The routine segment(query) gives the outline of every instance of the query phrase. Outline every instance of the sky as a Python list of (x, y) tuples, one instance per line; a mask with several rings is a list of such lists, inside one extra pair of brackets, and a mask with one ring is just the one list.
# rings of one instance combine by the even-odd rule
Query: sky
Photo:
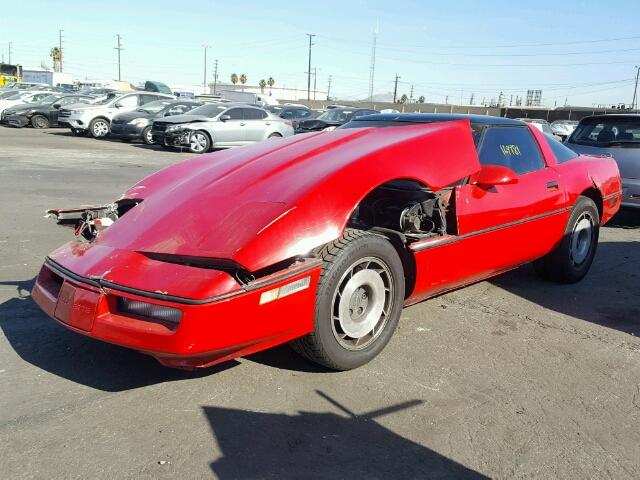
[(526, 94), (526, 89), (541, 89), (546, 105), (582, 105), (630, 103), (632, 99), (636, 65), (640, 65), (640, 1), (601, 2), (570, 0), (504, 1), (500, 0), (410, 1), (323, 0), (318, 2), (284, 1), (147, 0), (96, 2), (47, 1), (31, 0), (27, 4), (6, 1), (0, 8), (0, 52), (8, 62), (8, 42), (12, 42), (11, 61), (26, 66), (52, 65), (48, 50), (58, 44), (58, 30), (63, 29), (64, 71), (73, 73), (78, 79), (117, 79), (116, 33), (122, 37), (121, 78), (136, 83), (151, 79), (170, 84), (203, 84), (204, 45), (208, 45), (208, 82), (213, 80), (213, 59), (219, 59), (219, 80), (228, 81), (231, 73), (246, 74), (250, 85), (272, 76), (279, 86), (307, 88), (308, 33), (313, 33), (312, 68), (316, 68), (318, 89), (326, 90), (331, 74), (331, 95), (349, 101), (368, 97), (373, 32), (378, 25), (374, 94), (393, 92), (395, 74), (399, 74), (398, 96), (409, 93), (413, 84), (414, 97), (425, 96), (428, 102), (468, 103), (472, 94), (476, 104), (497, 96), (502, 91), (507, 97)]

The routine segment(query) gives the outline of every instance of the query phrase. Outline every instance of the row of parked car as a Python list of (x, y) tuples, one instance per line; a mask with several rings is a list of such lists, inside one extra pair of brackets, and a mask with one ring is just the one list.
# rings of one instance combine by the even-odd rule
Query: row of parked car
[(15, 127), (31, 126), (35, 128), (67, 127), (77, 136), (88, 135), (98, 139), (109, 137), (127, 141), (141, 141), (147, 144), (157, 144), (166, 149), (184, 148), (194, 153), (204, 153), (214, 148), (224, 148), (244, 145), (275, 137), (286, 137), (297, 133), (333, 129), (353, 119), (378, 112), (374, 110), (337, 106), (324, 112), (310, 109), (304, 105), (288, 104), (261, 107), (217, 99), (179, 99), (167, 94), (141, 91), (127, 92), (95, 92), (67, 94), (50, 91), (13, 91), (0, 92), (0, 122)]

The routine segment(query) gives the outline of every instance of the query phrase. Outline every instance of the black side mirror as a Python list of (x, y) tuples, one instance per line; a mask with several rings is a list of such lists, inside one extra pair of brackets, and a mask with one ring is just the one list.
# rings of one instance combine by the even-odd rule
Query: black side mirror
[(55, 109), (59, 109), (61, 106), (61, 104), (53, 104), (53, 108)]

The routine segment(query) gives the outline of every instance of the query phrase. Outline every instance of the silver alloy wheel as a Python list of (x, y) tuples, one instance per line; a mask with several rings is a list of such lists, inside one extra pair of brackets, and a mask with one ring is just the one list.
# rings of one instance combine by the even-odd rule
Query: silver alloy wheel
[(208, 141), (205, 135), (198, 132), (196, 132), (191, 135), (190, 140), (190, 147), (192, 151), (198, 153), (202, 152), (206, 149)]
[(102, 120), (99, 120), (94, 123), (93, 128), (93, 132), (94, 136), (98, 137), (102, 137), (107, 135), (109, 132), (109, 127), (106, 122)]
[(352, 264), (345, 272), (340, 280), (332, 301), (332, 331), (339, 344), (347, 350), (362, 350), (375, 341), (385, 328), (392, 307), (394, 291), (394, 282), (389, 268), (384, 261), (375, 257), (365, 257)]
[(572, 231), (570, 241), (570, 255), (574, 265), (579, 266), (587, 259), (591, 246), (593, 240), (594, 224), (593, 218), (589, 212), (584, 212), (577, 220)]
[[(39, 115), (35, 117), (35, 123), (33, 126), (36, 128), (45, 128), (45, 120), (41, 115), (40, 117)], [(32, 125), (34, 123), (33, 119), (32, 121)]]
[(153, 139), (151, 129), (148, 129), (148, 130), (145, 135), (145, 138), (146, 142), (150, 144), (153, 143)]

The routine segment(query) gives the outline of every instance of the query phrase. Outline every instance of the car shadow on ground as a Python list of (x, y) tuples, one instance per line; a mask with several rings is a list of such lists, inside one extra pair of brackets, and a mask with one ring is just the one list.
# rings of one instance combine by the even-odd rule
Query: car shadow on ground
[(202, 408), (223, 456), (210, 463), (214, 474), (221, 479), (285, 478), (316, 479), (343, 478), (368, 478), (372, 479), (395, 478), (483, 479), (487, 477), (421, 445), (394, 433), (377, 422), (378, 418), (420, 405), (423, 401), (415, 400), (366, 413), (356, 414), (322, 392), (317, 392), (340, 413), (299, 412), (294, 415), (248, 411), (208, 406)]
[(622, 209), (611, 219), (609, 223), (607, 223), (607, 227), (619, 228), (626, 229), (640, 229), (640, 209)]
[(36, 304), (31, 300), (30, 295), (35, 280), (0, 282), (0, 285), (15, 286), (19, 295), (0, 304), (0, 329), (15, 352), (24, 360), (46, 371), (81, 384), (104, 391), (114, 392), (128, 390), (164, 382), (183, 380), (210, 375), (236, 366), (240, 362), (232, 361), (206, 369), (191, 371), (173, 369), (162, 366), (153, 358), (135, 351), (89, 338), (66, 329), (44, 314)]
[(636, 336), (640, 336), (640, 241), (626, 242), (612, 242), (600, 241), (595, 259), (590, 271), (581, 281), (574, 284), (561, 284), (544, 281), (538, 277), (530, 264), (489, 280), (492, 284), (547, 309), (554, 311), (582, 320)]

